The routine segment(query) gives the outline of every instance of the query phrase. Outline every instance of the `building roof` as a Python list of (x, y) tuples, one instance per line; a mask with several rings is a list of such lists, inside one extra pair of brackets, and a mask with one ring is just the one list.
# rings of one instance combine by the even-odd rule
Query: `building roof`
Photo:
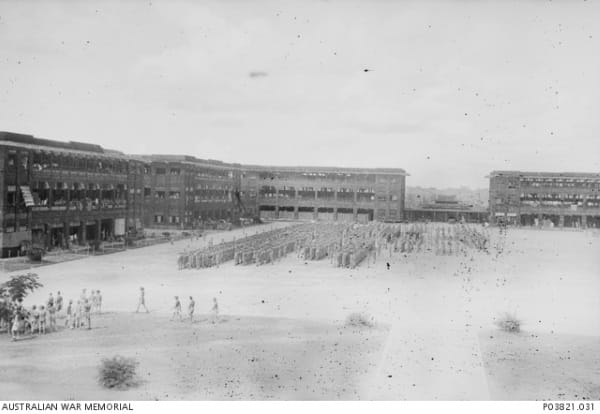
[(407, 176), (410, 175), (405, 170), (398, 168), (379, 168), (331, 167), (309, 166), (271, 166), (249, 165), (241, 165), (242, 169), (250, 171), (263, 172), (289, 172), (302, 173), (306, 172), (317, 173), (333, 173), (374, 174), (387, 174)]
[(51, 140), (35, 137), (31, 135), (12, 133), (13, 132), (0, 131), (0, 145), (20, 148), (24, 148), (52, 152), (59, 152), (75, 154), (87, 156), (115, 158), (124, 159), (128, 158), (125, 154), (119, 151), (106, 149), (98, 145), (73, 141), (67, 141), (69, 142)]
[(238, 169), (259, 172), (283, 172), (306, 173), (359, 174), (384, 174), (408, 176), (405, 170), (398, 168), (359, 168), (300, 166), (274, 166), (242, 165), (238, 163), (226, 163), (222, 161), (210, 159), (206, 160), (187, 155), (169, 154), (125, 154), (119, 151), (106, 149), (99, 145), (72, 141), (64, 142), (35, 137), (31, 135), (0, 131), (0, 145), (42, 150), (43, 151), (55, 151), (85, 155), (125, 159), (143, 162), (178, 162), (198, 166), (223, 169)]
[(520, 176), (524, 177), (545, 178), (553, 177), (554, 178), (600, 178), (600, 173), (578, 172), (539, 172), (517, 171), (492, 171), (486, 178), (501, 176)]

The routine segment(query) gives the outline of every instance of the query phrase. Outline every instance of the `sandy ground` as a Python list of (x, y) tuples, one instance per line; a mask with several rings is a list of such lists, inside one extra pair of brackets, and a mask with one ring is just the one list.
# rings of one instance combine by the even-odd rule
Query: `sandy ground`
[[(0, 389), (9, 398), (68, 398), (59, 391), (69, 385), (73, 398), (176, 399), (324, 399), (461, 400), (571, 398), (597, 397), (598, 361), (592, 350), (600, 336), (600, 238), (588, 232), (515, 229), (502, 238), (494, 229), (494, 253), (472, 253), (463, 257), (438, 257), (428, 254), (388, 256), (354, 270), (333, 268), (328, 261), (304, 263), (293, 256), (265, 267), (225, 265), (214, 269), (177, 270), (176, 255), (190, 244), (185, 241), (37, 268), (44, 287), (27, 299), (27, 305), (44, 302), (49, 292), (62, 291), (66, 299), (78, 297), (82, 288), (102, 290), (105, 309), (111, 313), (97, 321), (98, 330), (59, 333), (16, 343), (0, 342), (0, 368), (10, 372)], [(140, 359), (140, 372), (160, 373), (136, 389), (124, 392), (102, 390), (95, 381), (96, 369), (102, 357), (120, 352)], [(168, 321), (175, 294), (181, 296), (185, 310), (188, 295), (194, 296), (197, 313), (208, 313), (216, 296), (227, 321), (216, 328), (197, 324), (192, 329), (202, 331), (202, 344), (198, 346), (188, 325)], [(371, 314), (379, 326), (369, 334), (340, 331), (346, 317), (354, 311)], [(513, 312), (523, 321), (522, 331), (511, 344), (494, 325), (494, 318), (504, 312)], [(559, 390), (562, 378), (553, 367), (567, 351), (576, 352), (581, 363), (563, 363), (563, 370), (576, 380), (565, 393)], [(134, 315), (140, 285), (145, 287), (150, 315)], [(547, 351), (526, 353), (532, 333)], [(242, 234), (238, 230), (212, 236), (215, 242)], [(286, 379), (280, 383), (268, 380), (275, 371)], [(245, 364), (263, 350), (270, 356)], [(326, 364), (327, 358), (338, 361), (338, 371)], [(61, 388), (48, 381), (54, 377), (63, 378)], [(346, 350), (341, 354), (330, 354), (341, 345)], [(272, 338), (258, 343), (247, 338)], [(515, 378), (526, 386), (515, 389)], [(384, 262), (392, 263), (388, 272)], [(194, 242), (197, 247), (207, 240)]]

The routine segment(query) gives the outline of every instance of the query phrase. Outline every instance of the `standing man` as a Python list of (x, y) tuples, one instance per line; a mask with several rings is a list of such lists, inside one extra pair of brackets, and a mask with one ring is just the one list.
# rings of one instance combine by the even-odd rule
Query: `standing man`
[(73, 313), (73, 300), (71, 299), (68, 304), (66, 310), (65, 328), (67, 328), (70, 326), (71, 329), (73, 329), (74, 322)]
[(178, 318), (181, 322), (181, 303), (177, 295), (173, 298), (175, 299), (175, 303), (174, 308), (173, 315), (171, 319), (172, 320), (176, 318)]
[(189, 297), (188, 313), (190, 318), (190, 322), (193, 323), (193, 317), (195, 306), (195, 302), (192, 296)]
[(46, 305), (47, 307), (54, 306), (54, 298), (52, 294), (51, 292), (48, 297)]
[(55, 306), (51, 303), (49, 301), (47, 309), (49, 318), (49, 322), (48, 327), (50, 331), (56, 331), (56, 310)]
[(218, 322), (219, 312), (219, 306), (216, 297), (214, 297), (213, 300), (213, 306), (211, 310), (212, 316), (212, 323), (214, 324)]
[(84, 302), (83, 309), (87, 327), (88, 330), (91, 330), (91, 304), (90, 302), (87, 298)]
[(60, 291), (57, 292), (56, 301), (56, 312), (58, 313), (62, 310), (63, 302), (63, 298)]
[(136, 312), (137, 313), (138, 313), (141, 306), (143, 306), (147, 314), (149, 312), (145, 304), (145, 292), (144, 287), (140, 287), (140, 295), (138, 305)]
[(97, 302), (97, 307), (96, 312), (99, 314), (101, 314), (102, 302), (102, 295), (100, 290), (97, 290), (97, 296), (96, 294)]

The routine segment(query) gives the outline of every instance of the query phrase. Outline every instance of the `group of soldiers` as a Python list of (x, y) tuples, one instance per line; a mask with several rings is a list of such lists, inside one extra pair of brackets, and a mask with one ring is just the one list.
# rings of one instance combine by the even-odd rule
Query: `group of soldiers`
[(55, 332), (59, 330), (57, 320), (64, 320), (64, 328), (76, 329), (77, 328), (84, 328), (91, 329), (91, 313), (101, 313), (102, 303), (102, 295), (100, 290), (92, 290), (91, 294), (88, 296), (86, 289), (83, 289), (79, 299), (75, 302), (71, 299), (65, 307), (64, 300), (59, 290), (55, 297), (51, 292), (44, 305), (34, 305), (29, 309), (22, 305), (22, 301), (11, 301), (9, 309), (11, 314), (10, 329), (12, 340), (19, 340), (21, 334), (39, 335), (43, 335), (50, 332)]
[(225, 241), (215, 245), (209, 243), (207, 247), (192, 251), (187, 251), (180, 254), (178, 258), (178, 269), (217, 267), (222, 263), (234, 260), (235, 264), (255, 264), (259, 265), (273, 262), (294, 251), (296, 247), (294, 241), (302, 237), (307, 237), (303, 225), (296, 225), (284, 228), (276, 229), (250, 235), (239, 240)]
[(390, 257), (394, 253), (432, 253), (436, 255), (456, 255), (468, 249), (472, 249), (487, 252), (490, 238), (489, 231), (481, 226), (463, 223), (457, 224), (433, 223), (383, 223), (373, 222), (365, 224), (331, 222), (329, 223), (305, 223), (255, 234), (244, 238), (209, 246), (195, 251), (181, 253), (178, 260), (179, 269), (212, 267), (233, 260), (235, 265), (261, 265), (273, 263), (291, 253), (295, 252), (298, 258), (306, 261), (329, 259), (335, 267), (355, 268), (368, 259), (375, 260), (386, 251)]

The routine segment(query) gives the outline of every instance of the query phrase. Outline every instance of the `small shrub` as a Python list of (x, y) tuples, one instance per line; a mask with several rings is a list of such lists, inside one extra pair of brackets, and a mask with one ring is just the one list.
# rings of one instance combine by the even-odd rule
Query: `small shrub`
[(505, 313), (498, 318), (495, 323), (500, 329), (507, 332), (516, 333), (520, 332), (521, 321), (513, 315), (508, 313)]
[(374, 319), (373, 317), (363, 313), (356, 312), (349, 315), (346, 319), (345, 325), (353, 327), (366, 327), (370, 328), (375, 326)]
[(112, 358), (106, 358), (102, 360), (99, 370), (100, 372), (100, 382), (103, 387), (111, 389), (114, 388), (124, 390), (138, 385), (136, 370), (139, 363), (134, 359), (120, 356), (116, 356)]

